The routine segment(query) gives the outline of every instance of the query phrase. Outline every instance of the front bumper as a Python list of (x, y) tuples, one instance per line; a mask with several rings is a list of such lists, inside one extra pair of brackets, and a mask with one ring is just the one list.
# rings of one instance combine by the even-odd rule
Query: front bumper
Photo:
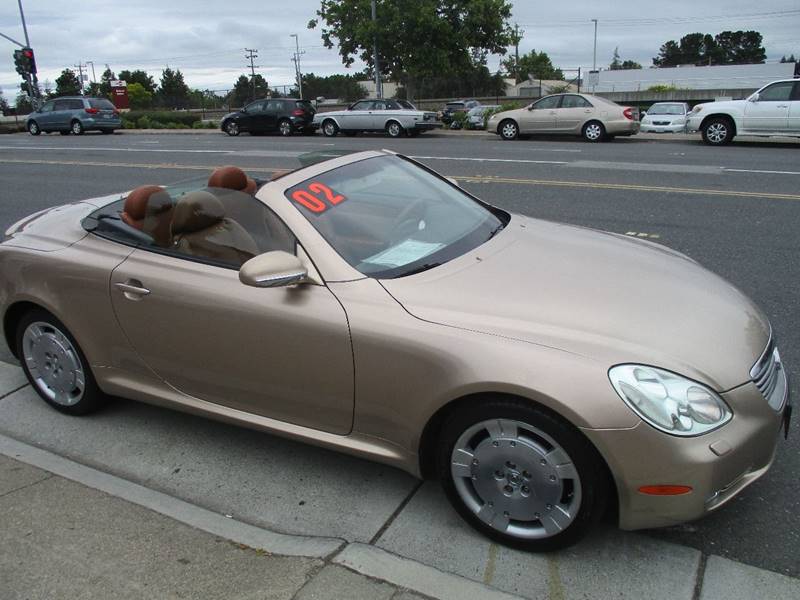
[(684, 133), (686, 129), (686, 125), (684, 124), (658, 125), (650, 123), (641, 123), (640, 128), (640, 133)]
[[(766, 473), (773, 461), (789, 400), (788, 378), (784, 401), (779, 411), (772, 409), (753, 383), (742, 385), (722, 395), (734, 412), (734, 418), (723, 427), (710, 433), (694, 437), (678, 437), (665, 434), (642, 422), (630, 429), (612, 430), (583, 430), (607, 461), (614, 476), (619, 498), (619, 524), (622, 529), (630, 530), (674, 525), (699, 518), (723, 506), (746, 487)], [(689, 493), (666, 496), (649, 495), (639, 491), (641, 486), (681, 485), (693, 488)]]
[(686, 133), (692, 133), (700, 131), (701, 125), (704, 118), (698, 115), (697, 116), (693, 116), (688, 119), (686, 125)]

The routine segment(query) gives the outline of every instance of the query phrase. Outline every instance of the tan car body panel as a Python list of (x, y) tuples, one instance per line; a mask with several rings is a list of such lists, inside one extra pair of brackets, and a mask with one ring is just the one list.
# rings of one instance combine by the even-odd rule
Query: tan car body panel
[[(447, 404), (477, 394), (510, 394), (544, 405), (580, 428), (608, 463), (617, 483), (622, 528), (640, 528), (691, 519), (715, 508), (765, 471), (771, 460), (780, 419), (748, 380), (748, 371), (768, 343), (769, 327), (762, 313), (736, 289), (682, 255), (663, 247), (590, 230), (514, 216), (507, 228), (489, 242), (435, 269), (405, 278), (381, 281), (365, 277), (345, 262), (283, 194), (285, 190), (330, 169), (384, 153), (364, 152), (308, 167), (263, 186), (256, 196), (276, 213), (298, 237), (300, 262), (326, 286), (311, 283), (281, 288), (255, 288), (240, 283), (236, 271), (139, 250), (83, 232), (78, 218), (117, 196), (91, 201), (56, 221), (45, 221), (47, 234), (27, 225), (0, 247), (0, 309), (21, 301), (36, 303), (56, 315), (76, 337), (104, 391), (274, 433), (380, 461), (420, 476), (420, 441), (428, 421)], [(734, 412), (733, 421), (711, 434), (688, 439), (666, 435), (645, 424), (615, 393), (607, 377), (608, 368), (619, 362), (642, 362), (673, 369), (724, 392)], [(692, 484), (697, 492), (669, 499), (636, 493), (640, 484)], [(140, 278), (152, 293), (141, 299), (126, 298), (113, 284)], [(708, 445), (723, 438), (733, 449), (722, 457), (713, 453)], [(258, 330), (269, 316), (280, 322), (269, 332)], [(258, 343), (263, 339), (285, 348), (285, 356)], [(278, 364), (274, 380), (264, 380), (267, 364)], [(160, 348), (140, 350), (143, 343), (161, 337)], [(708, 505), (706, 499), (727, 486), (731, 488)]]

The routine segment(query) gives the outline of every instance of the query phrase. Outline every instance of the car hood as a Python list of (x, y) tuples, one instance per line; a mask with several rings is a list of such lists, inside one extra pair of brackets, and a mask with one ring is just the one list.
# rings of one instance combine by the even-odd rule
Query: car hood
[[(703, 110), (699, 114), (706, 114), (711, 110), (717, 111), (722, 110), (736, 109), (740, 110), (746, 105), (747, 100), (724, 100), (726, 101), (721, 101), (702, 103), (694, 107), (701, 106)], [(693, 112), (689, 115), (696, 115), (698, 112)]]
[(724, 392), (749, 380), (749, 371), (767, 344), (771, 327), (762, 312), (736, 288), (684, 255), (657, 244), (588, 229), (514, 216), (505, 230), (479, 248), (444, 265), (416, 275), (381, 282), (404, 308), (417, 318), (441, 324), (506, 337), (576, 353), (599, 361), (604, 369), (625, 362), (649, 364), (677, 372)]

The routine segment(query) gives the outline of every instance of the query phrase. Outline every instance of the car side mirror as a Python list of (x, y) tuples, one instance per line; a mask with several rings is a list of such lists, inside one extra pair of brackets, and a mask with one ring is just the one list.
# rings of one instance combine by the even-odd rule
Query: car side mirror
[(754, 93), (747, 99), (751, 102), (758, 102), (759, 100), (759, 95), (758, 93)]
[(534, 105), (532, 104), (527, 106), (527, 110), (530, 111), (534, 110)]
[(647, 111), (642, 111), (641, 113), (641, 117), (643, 117), (647, 115)]
[(281, 287), (301, 283), (307, 279), (307, 270), (298, 257), (292, 254), (282, 251), (272, 251), (257, 256), (244, 263), (239, 270), (239, 279), (243, 284), (255, 287)]

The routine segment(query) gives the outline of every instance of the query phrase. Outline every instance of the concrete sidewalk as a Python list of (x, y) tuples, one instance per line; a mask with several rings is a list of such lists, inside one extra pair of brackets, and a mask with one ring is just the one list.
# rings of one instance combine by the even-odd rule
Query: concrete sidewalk
[[(3, 599), (120, 598), (290, 598), (411, 600), (415, 598), (486, 599), (521, 597), (556, 600), (575, 598), (668, 598), (672, 600), (732, 600), (758, 598), (800, 598), (800, 580), (607, 526), (567, 551), (544, 555), (523, 554), (491, 543), (466, 527), (445, 503), (437, 485), (398, 478), (396, 472), (320, 450), (276, 439), (271, 453), (284, 470), (268, 470), (255, 493), (238, 506), (236, 496), (243, 484), (231, 464), (250, 474), (246, 447), (238, 448), (232, 432), (241, 431), (240, 439), (272, 438), (168, 411), (131, 403), (97, 418), (75, 419), (56, 413), (35, 396), (18, 367), (0, 363), (0, 542), (0, 595)], [(168, 438), (170, 452), (192, 452), (192, 462), (207, 469), (218, 490), (194, 494), (188, 477), (172, 488), (160, 468), (147, 461), (147, 447), (158, 442), (154, 435)], [(309, 499), (313, 503), (331, 502), (316, 513), (304, 512), (305, 502), (280, 502), (280, 498), (296, 498), (284, 473), (302, 466), (290, 460), (307, 447), (309, 463), (325, 463), (325, 473), (313, 477), (320, 496)], [(234, 459), (217, 472), (210, 456), (231, 450)], [(352, 490), (335, 486), (350, 473)], [(381, 492), (371, 496), (356, 481)], [(244, 505), (263, 504), (245, 512)], [(328, 493), (346, 497), (324, 499)]]

